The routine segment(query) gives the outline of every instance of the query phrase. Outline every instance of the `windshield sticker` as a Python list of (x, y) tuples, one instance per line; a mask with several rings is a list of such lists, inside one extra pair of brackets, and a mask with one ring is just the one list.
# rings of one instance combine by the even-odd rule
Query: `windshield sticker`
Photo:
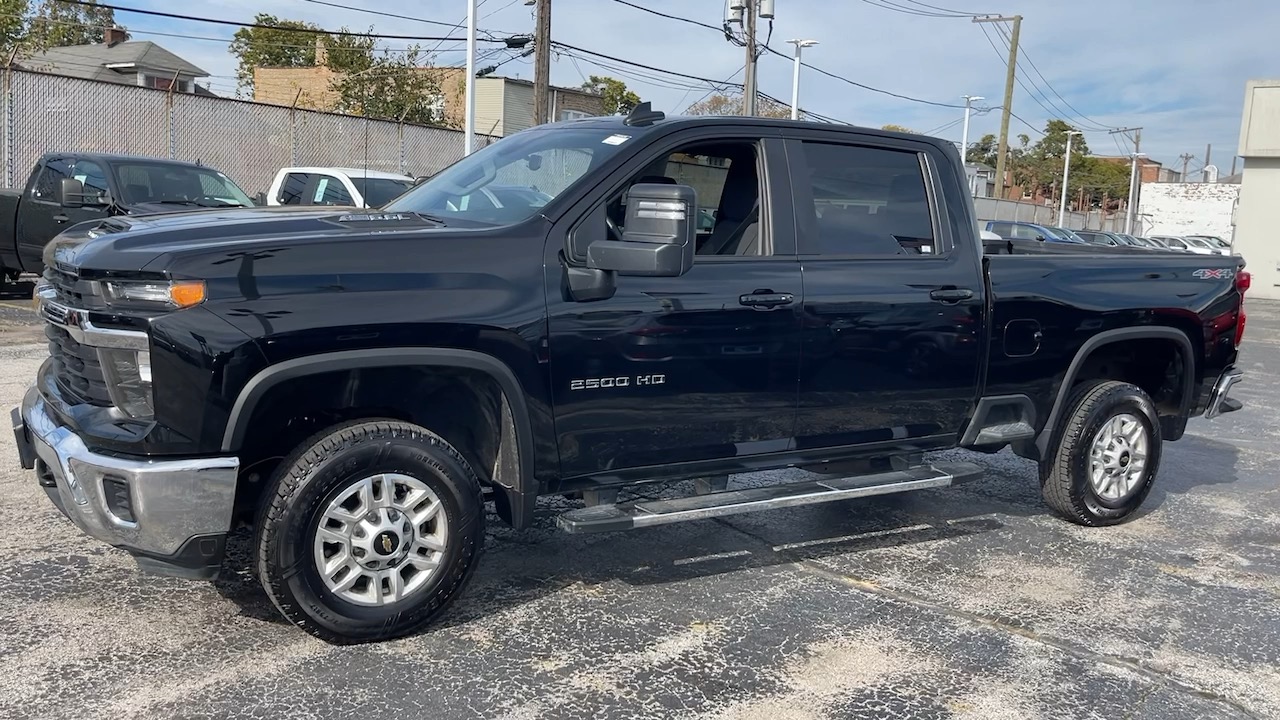
[(630, 136), (621, 134), (614, 134), (604, 139), (601, 143), (613, 145), (619, 145), (630, 139)]

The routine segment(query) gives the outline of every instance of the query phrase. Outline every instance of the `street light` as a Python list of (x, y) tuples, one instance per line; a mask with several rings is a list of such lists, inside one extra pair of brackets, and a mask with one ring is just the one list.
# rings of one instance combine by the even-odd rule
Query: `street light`
[(1065, 227), (1065, 215), (1067, 203), (1069, 174), (1070, 168), (1072, 137), (1076, 135), (1083, 135), (1082, 131), (1076, 131), (1072, 130), (1066, 132), (1067, 139), (1066, 144), (1066, 151), (1064, 161), (1064, 170), (1059, 214), (1057, 223), (1059, 227)]
[(464, 155), (469, 155), (473, 152), (475, 141), (475, 86), (476, 26), (476, 14), (477, 4), (476, 0), (468, 0), (467, 23), (465, 98), (464, 127)]
[(1138, 157), (1146, 157), (1146, 153), (1131, 153), (1131, 175), (1129, 189), (1129, 197), (1128, 206), (1126, 210), (1126, 225), (1125, 234), (1132, 234), (1132, 230), (1135, 206), (1134, 201), (1137, 194), (1137, 179)]
[(791, 107), (791, 119), (795, 120), (798, 119), (799, 85), (801, 62), (802, 48), (817, 45), (819, 41), (806, 39), (791, 39), (786, 42), (795, 45), (793, 75), (793, 87)]
[(962, 163), (967, 164), (967, 152), (969, 128), (970, 116), (972, 102), (986, 99), (980, 96), (965, 95), (961, 97), (965, 100), (964, 116), (961, 147)]

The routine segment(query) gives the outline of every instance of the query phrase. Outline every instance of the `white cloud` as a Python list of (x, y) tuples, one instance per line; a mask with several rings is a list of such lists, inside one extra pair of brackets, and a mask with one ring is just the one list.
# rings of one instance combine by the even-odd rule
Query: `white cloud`
[[(1069, 3), (1003, 0), (1005, 7), (980, 7), (988, 0), (929, 0), (932, 5), (1023, 14), (1022, 45), (1045, 77), (1076, 109), (1103, 125), (1143, 126), (1143, 151), (1169, 164), (1185, 151), (1202, 160), (1206, 143), (1213, 143), (1215, 162), (1226, 172), (1236, 148), (1244, 84), (1248, 78), (1280, 75), (1280, 56), (1274, 52), (1274, 27), (1280, 27), (1280, 4), (1266, 0), (1236, 0), (1212, 4), (1198, 0), (1079, 0)], [(892, 12), (861, 1), (786, 0), (777, 4), (772, 44), (789, 55), (788, 38), (803, 37), (821, 41), (804, 59), (833, 73), (899, 93), (957, 105), (963, 93), (984, 95), (984, 104), (999, 105), (1003, 94), (1004, 64), (977, 26), (967, 20), (926, 18)], [(741, 68), (745, 52), (711, 30), (660, 18), (609, 0), (554, 0), (553, 39), (632, 61), (722, 80)], [(803, 74), (801, 104), (808, 109), (853, 123), (874, 126), (892, 122), (925, 131), (956, 119), (961, 111), (911, 103), (869, 92), (807, 70)], [(328, 7), (298, 0), (223, 0), (184, 6), (192, 14), (247, 21), (257, 12), (312, 21), (331, 29), (344, 25), (388, 34), (443, 35), (449, 28)], [(235, 62), (221, 44), (140, 34), (190, 59), (216, 76), (234, 76)], [(392, 0), (332, 0), (337, 3), (455, 23), (466, 16), (463, 0), (411, 4)], [(532, 9), (519, 0), (485, 0), (480, 4), (481, 28), (528, 34), (533, 29)], [(718, 25), (724, 4), (719, 0), (633, 0), (649, 8)], [(627, 83), (662, 110), (679, 110), (708, 91), (666, 88), (663, 84), (632, 76)], [(192, 35), (230, 37), (233, 28), (171, 21), (121, 13), (118, 18), (135, 30), (151, 29)], [(760, 64), (760, 89), (776, 97), (790, 98), (791, 60), (765, 55)], [(579, 85), (582, 74), (616, 74), (591, 62), (560, 56), (553, 62), (553, 83)], [(1039, 129), (1053, 116), (1018, 88), (1013, 111)], [(998, 111), (975, 117), (971, 137), (998, 130)], [(1095, 152), (1119, 152), (1106, 132), (1089, 132), (1088, 139)], [(438, 62), (459, 65), (464, 57), (459, 43), (444, 43)], [(527, 59), (504, 64), (499, 73), (531, 78), (532, 66)], [(172, 5), (158, 0), (135, 0), (139, 6), (172, 11)], [(214, 78), (219, 90), (233, 86), (234, 80)], [(1028, 64), (1021, 64), (1028, 77), (1043, 85)], [(958, 140), (959, 125), (941, 133)], [(1015, 120), (1011, 132), (1029, 132)], [(392, 40), (387, 44), (402, 48), (408, 41)]]

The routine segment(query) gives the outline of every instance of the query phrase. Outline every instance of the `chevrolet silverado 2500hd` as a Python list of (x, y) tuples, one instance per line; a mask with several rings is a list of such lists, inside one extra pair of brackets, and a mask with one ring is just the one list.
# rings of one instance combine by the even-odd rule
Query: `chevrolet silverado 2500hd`
[[(950, 485), (979, 475), (976, 464), (930, 462), (927, 451), (958, 446), (991, 453), (1006, 447), (1036, 461), (1047, 506), (1073, 522), (1094, 527), (1121, 522), (1139, 508), (1156, 478), (1164, 442), (1180, 439), (1190, 418), (1232, 411), (1248, 278), (1239, 259), (1009, 240), (981, 242), (959, 157), (951, 144), (924, 136), (757, 118), (667, 118), (643, 104), (628, 116), (545, 125), (513, 135), (460, 161), (377, 212), (247, 210), (110, 219), (63, 234), (47, 247), (45, 281), (37, 290), (51, 350), (13, 422), (22, 461), (70, 520), (86, 533), (133, 554), (144, 569), (197, 578), (218, 572), (228, 532), (246, 522), (255, 528), (254, 564), (269, 597), (291, 622), (332, 642), (399, 636), (425, 626), (459, 595), (482, 553), (486, 495), (506, 523), (527, 528), (541, 494), (579, 494), (586, 502), (556, 519), (569, 532), (615, 531), (743, 512)], [(813, 470), (814, 481), (733, 490), (725, 485), (730, 473), (792, 466)], [(694, 478), (686, 497), (618, 504), (623, 485)], [(486, 201), (493, 186), (530, 188), (528, 204)], [(698, 230), (699, 206), (716, 207), (713, 225)]]

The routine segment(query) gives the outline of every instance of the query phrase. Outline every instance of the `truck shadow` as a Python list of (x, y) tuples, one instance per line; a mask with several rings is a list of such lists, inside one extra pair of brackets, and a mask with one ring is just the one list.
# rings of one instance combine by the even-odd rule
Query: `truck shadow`
[[(612, 534), (569, 535), (557, 530), (555, 516), (580, 504), (560, 497), (543, 499), (534, 527), (519, 532), (504, 526), (489, 508), (485, 555), (469, 587), (433, 629), (465, 625), (564, 592), (593, 592), (592, 587), (615, 584), (639, 587), (677, 583), (894, 548), (979, 537), (1005, 529), (1011, 521), (1018, 526), (1010, 532), (1042, 532), (1018, 520), (1052, 515), (1040, 498), (1035, 464), (1007, 454), (977, 457), (962, 451), (950, 451), (947, 458), (977, 461), (991, 468), (986, 477), (960, 487), (779, 510)], [(1234, 483), (1238, 451), (1234, 446), (1189, 434), (1186, 439), (1165, 449), (1164, 468), (1138, 518), (1160, 509), (1171, 497), (1195, 492), (1200, 486)], [(237, 604), (242, 615), (272, 623), (284, 622), (264, 594), (251, 570), (250, 533), (241, 531), (230, 539), (222, 576), (214, 583), (220, 593)]]
[(32, 300), (35, 282), (33, 276), (23, 276), (20, 280), (11, 282), (6, 279), (3, 283), (0, 283), (0, 301), (11, 301), (15, 300), (28, 302)]

